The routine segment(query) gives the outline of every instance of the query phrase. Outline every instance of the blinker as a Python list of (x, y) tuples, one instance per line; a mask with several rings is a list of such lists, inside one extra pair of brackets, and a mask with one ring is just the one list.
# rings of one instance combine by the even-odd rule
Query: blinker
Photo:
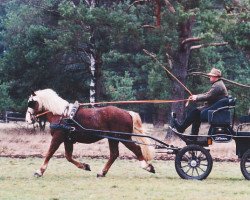
[(36, 101), (33, 100), (28, 102), (28, 107), (34, 109), (36, 105)]

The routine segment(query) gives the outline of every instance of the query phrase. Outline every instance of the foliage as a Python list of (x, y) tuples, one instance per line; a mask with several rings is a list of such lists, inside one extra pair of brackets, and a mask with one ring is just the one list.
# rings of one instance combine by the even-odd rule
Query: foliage
[(126, 70), (124, 76), (120, 76), (116, 75), (113, 73), (112, 72), (108, 74), (108, 73), (104, 75), (107, 81), (106, 82), (107, 94), (110, 95), (111, 99), (115, 101), (123, 100), (121, 101), (128, 100), (134, 100), (134, 98), (135, 92), (132, 87), (133, 85), (133, 79), (132, 79), (127, 71)]
[[(240, 1), (237, 5), (234, 1), (225, 1), (224, 4), (215, 0), (193, 1), (171, 1), (177, 13), (171, 13), (165, 6), (161, 13), (161, 28), (145, 28), (144, 25), (154, 25), (155, 19), (153, 2), (140, 3), (130, 6), (131, 1), (96, 1), (96, 6), (91, 6), (85, 1), (73, 4), (77, 1), (55, 0), (30, 1), (12, 0), (1, 4), (0, 9), (0, 79), (1, 91), (3, 98), (0, 109), (5, 108), (4, 101), (12, 108), (25, 109), (25, 102), (31, 89), (53, 88), (63, 97), (71, 101), (75, 100), (84, 101), (89, 100), (89, 88), (91, 78), (90, 63), (90, 54), (93, 54), (98, 62), (98, 76), (100, 95), (99, 100), (152, 99), (171, 99), (173, 94), (171, 92), (173, 81), (165, 73), (158, 64), (143, 52), (143, 48), (154, 53), (162, 64), (170, 69), (174, 67), (171, 63), (177, 63), (176, 59), (180, 51), (181, 40), (180, 35), (180, 26), (193, 16), (195, 20), (190, 37), (196, 37), (201, 38), (201, 44), (226, 41), (230, 43), (226, 46), (217, 47), (209, 46), (192, 51), (188, 63), (188, 71), (209, 71), (213, 65), (223, 70), (224, 77), (245, 84), (250, 84), (249, 51), (249, 5), (247, 0)], [(238, 98), (239, 110), (242, 115), (249, 106), (249, 90), (243, 93), (241, 88), (227, 84), (231, 94)], [(193, 93), (205, 92), (210, 86), (202, 77), (189, 77), (187, 83)], [(225, 5), (233, 9), (230, 14), (224, 9)], [(164, 113), (169, 109), (169, 105), (163, 105)], [(156, 109), (159, 105), (153, 105), (151, 111)], [(143, 110), (150, 109), (146, 105)]]
[(0, 110), (6, 110), (10, 108), (9, 106), (13, 105), (13, 102), (9, 96), (8, 92), (8, 88), (9, 88), (7, 84), (6, 83), (2, 83), (0, 86), (0, 97), (1, 95), (0, 104)]

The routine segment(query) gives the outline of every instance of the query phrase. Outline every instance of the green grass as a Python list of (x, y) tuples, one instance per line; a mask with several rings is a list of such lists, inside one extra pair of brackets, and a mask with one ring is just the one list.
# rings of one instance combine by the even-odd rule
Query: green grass
[(97, 159), (81, 158), (81, 161), (90, 164), (92, 171), (90, 172), (82, 171), (66, 161), (65, 159), (52, 159), (47, 170), (42, 178), (37, 178), (33, 177), (33, 172), (38, 169), (43, 160), (38, 158), (18, 159), (4, 158), (0, 158), (0, 199), (36, 200), (49, 199), (53, 200), (70, 199), (88, 199), (113, 200), (124, 199), (155, 200), (176, 199), (180, 200), (184, 199), (201, 200), (219, 200), (223, 199), (230, 200), (244, 200), (249, 199), (250, 193), (250, 181), (245, 180), (240, 171), (239, 163), (220, 163), (216, 162), (211, 173), (207, 179), (202, 181), (184, 180), (180, 178), (175, 171), (174, 165), (174, 161), (153, 161), (157, 174), (151, 174), (139, 168), (139, 163), (135, 160), (117, 160), (114, 164), (105, 178), (96, 178), (96, 174), (101, 170), (106, 160)]

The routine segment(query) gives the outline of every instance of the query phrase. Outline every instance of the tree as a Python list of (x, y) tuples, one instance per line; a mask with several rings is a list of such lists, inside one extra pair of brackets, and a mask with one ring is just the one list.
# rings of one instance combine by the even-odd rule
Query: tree
[[(228, 24), (223, 24), (221, 20), (228, 20), (229, 24), (234, 24), (230, 21), (230, 17), (225, 12), (223, 5), (215, 1), (149, 1), (154, 4), (157, 12), (155, 12), (155, 25), (146, 24), (142, 26), (153, 32), (157, 30), (165, 36), (161, 41), (161, 45), (158, 46), (158, 50), (154, 51), (163, 65), (169, 68), (182, 83), (187, 84), (188, 72), (194, 67), (191, 65), (196, 65), (197, 68), (202, 71), (208, 71), (211, 67), (211, 65), (215, 65), (222, 69), (225, 72), (230, 71), (223, 66), (228, 61), (220, 62), (223, 54), (222, 50), (225, 49), (225, 45), (229, 46), (233, 43), (228, 43), (226, 35), (229, 36), (230, 34), (227, 27)], [(184, 99), (186, 95), (183, 87), (178, 83), (172, 80), (172, 93), (171, 97), (174, 99)], [(216, 54), (221, 54), (210, 60), (210, 63), (195, 63), (199, 59), (191, 59), (191, 55), (193, 54), (200, 58), (202, 54), (205, 60), (212, 57), (207, 53), (212, 51)], [(172, 110), (178, 113), (183, 113), (184, 106), (183, 102), (178, 104), (172, 104)], [(133, 5), (140, 6), (136, 3), (142, 2), (147, 3), (147, 1), (134, 1)], [(231, 56), (236, 56), (237, 52), (233, 51)], [(211, 51), (201, 51), (205, 47)], [(249, 61), (245, 66), (245, 67), (249, 66)], [(167, 9), (161, 9), (167, 6)], [(246, 69), (248, 74), (250, 71)]]

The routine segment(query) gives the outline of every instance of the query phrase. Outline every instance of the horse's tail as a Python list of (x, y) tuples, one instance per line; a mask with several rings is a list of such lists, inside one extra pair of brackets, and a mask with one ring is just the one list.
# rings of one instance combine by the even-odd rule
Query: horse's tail
[[(155, 151), (154, 152), (154, 147), (150, 145), (150, 139), (146, 137), (139, 137), (133, 136), (133, 139), (139, 143), (142, 143), (138, 145), (140, 145), (142, 152), (142, 153), (146, 161), (149, 161), (153, 159)], [(138, 113), (131, 111), (129, 111), (130, 116), (131, 115), (133, 123), (133, 133), (138, 134), (146, 135), (143, 130), (142, 123), (141, 119)]]

